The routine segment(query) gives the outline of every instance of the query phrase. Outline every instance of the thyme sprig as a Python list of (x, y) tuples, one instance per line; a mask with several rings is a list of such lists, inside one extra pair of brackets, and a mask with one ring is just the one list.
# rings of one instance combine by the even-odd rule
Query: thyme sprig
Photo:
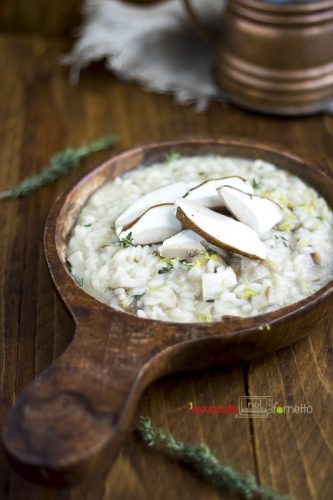
[(171, 151), (165, 154), (164, 159), (165, 163), (169, 163), (176, 160), (180, 159), (181, 155), (179, 152), (172, 150)]
[(141, 416), (137, 429), (138, 433), (143, 441), (148, 447), (157, 449), (169, 456), (177, 459), (189, 465), (205, 480), (221, 490), (222, 494), (228, 493), (243, 499), (254, 500), (291, 500), (293, 497), (286, 496), (282, 496), (272, 489), (258, 484), (254, 475), (250, 473), (242, 474), (229, 464), (221, 463), (213, 453), (210, 448), (203, 444), (199, 445), (192, 445), (176, 440), (174, 436), (163, 429), (153, 427), (150, 418), (145, 416)]
[(29, 195), (34, 191), (54, 181), (68, 173), (73, 168), (77, 167), (84, 158), (95, 152), (106, 150), (114, 145), (119, 139), (115, 136), (107, 136), (77, 148), (69, 148), (52, 156), (48, 164), (44, 167), (40, 173), (28, 177), (20, 182), (14, 187), (0, 193), (0, 199), (15, 198), (24, 197)]
[(121, 242), (123, 246), (123, 248), (126, 248), (130, 246), (134, 246), (132, 234), (132, 232), (129, 232), (125, 237), (121, 239)]
[(260, 189), (262, 187), (262, 183), (254, 177), (253, 178), (251, 182), (253, 188), (256, 189)]

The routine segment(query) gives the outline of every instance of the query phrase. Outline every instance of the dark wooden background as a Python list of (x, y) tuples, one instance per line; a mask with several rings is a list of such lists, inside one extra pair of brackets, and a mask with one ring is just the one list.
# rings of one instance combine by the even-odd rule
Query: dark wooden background
[[(3, 0), (0, 4), (0, 172), (0, 190), (12, 185), (28, 174), (39, 171), (51, 154), (69, 145), (73, 146), (108, 133), (117, 133), (121, 138), (120, 149), (147, 142), (183, 137), (216, 137), (233, 134), (276, 143), (317, 162), (333, 172), (333, 115), (293, 119), (266, 117), (215, 103), (205, 113), (197, 114), (193, 109), (175, 106), (172, 97), (149, 94), (132, 85), (119, 82), (99, 64), (83, 72), (79, 87), (69, 86), (67, 69), (58, 64), (59, 55), (68, 49), (71, 42), (65, 37), (79, 21), (79, 1)], [(208, 373), (169, 377), (152, 384), (142, 399), (137, 415), (150, 415), (154, 424), (170, 430), (178, 438), (191, 443), (206, 442), (220, 459), (234, 465), (244, 472), (251, 470), (261, 483), (270, 485), (299, 499), (328, 500), (332, 498), (333, 433), (332, 424), (333, 378), (332, 321), (322, 321), (309, 337), (293, 346), (250, 364)], [(108, 155), (100, 153), (70, 175), (26, 200), (2, 202), (0, 208), (0, 414), (1, 421), (17, 394), (69, 344), (73, 331), (73, 326), (60, 305), (51, 285), (44, 259), (42, 241), (43, 227), (48, 210), (59, 192)], [(0, 499), (69, 500), (89, 499), (139, 500), (183, 498), (213, 500), (221, 497), (214, 489), (201, 481), (187, 468), (147, 448), (133, 434), (127, 440), (114, 466), (100, 471), (100, 477), (72, 490), (53, 491), (38, 487), (22, 479), (11, 470), (2, 453), (0, 457)], [(275, 401), (292, 404), (308, 403), (313, 406), (313, 413), (306, 415), (276, 415), (271, 419), (236, 420), (233, 416), (187, 415), (184, 410), (186, 401), (191, 400), (198, 404), (237, 404), (240, 395), (272, 395)]]

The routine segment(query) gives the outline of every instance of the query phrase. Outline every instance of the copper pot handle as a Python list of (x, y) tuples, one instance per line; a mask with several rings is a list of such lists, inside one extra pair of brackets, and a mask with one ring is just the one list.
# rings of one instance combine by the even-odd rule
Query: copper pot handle
[(196, 12), (194, 11), (192, 6), (190, 0), (182, 0), (185, 8), (191, 21), (193, 27), (202, 40), (209, 44), (213, 44), (213, 37), (210, 31), (205, 24), (203, 24), (201, 20), (198, 17)]

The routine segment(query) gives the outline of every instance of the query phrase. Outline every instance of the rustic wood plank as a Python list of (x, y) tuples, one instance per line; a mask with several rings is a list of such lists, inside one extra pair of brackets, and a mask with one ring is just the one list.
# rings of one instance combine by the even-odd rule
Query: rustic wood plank
[[(53, 0), (46, 2), (42, 0), (35, 0), (32, 2), (28, 0), (2, 0), (0, 4), (0, 30), (4, 32), (25, 34), (53, 36), (73, 36), (78, 26), (83, 20), (81, 13), (84, 4), (84, 0)], [(157, 0), (128, 0), (129, 3), (144, 4), (154, 3)]]
[[(20, 394), (7, 422), (3, 433), (6, 448), (19, 464), (26, 464), (26, 473), (31, 460), (30, 478), (37, 474), (44, 479), (48, 469), (48, 483), (68, 481), (72, 478), (85, 479), (91, 470), (101, 466), (101, 454), (96, 458), (96, 447), (101, 442), (113, 444), (113, 448), (103, 459), (103, 464), (115, 448), (118, 429), (117, 421), (124, 420), (123, 430), (126, 430), (126, 421), (136, 406), (133, 402), (134, 395), (126, 402), (128, 395), (141, 367), (146, 363), (146, 377), (153, 380), (165, 372), (164, 365), (171, 373), (187, 368), (196, 369), (200, 366), (206, 369), (236, 361), (254, 358), (259, 345), (262, 354), (290, 344), (302, 336), (308, 335), (327, 310), (322, 296), (315, 308), (313, 298), (309, 297), (301, 315), (291, 313), (299, 308), (298, 303), (289, 307), (288, 322), (279, 322), (281, 311), (271, 312), (265, 321), (272, 323), (272, 332), (258, 329), (258, 318), (245, 318), (239, 322), (208, 325), (203, 331), (200, 325), (159, 325), (144, 320), (139, 323), (137, 319), (124, 316), (97, 302), (82, 292), (68, 277), (58, 256), (62, 249), (62, 239), (67, 239), (68, 215), (79, 210), (91, 190), (108, 178), (122, 174), (125, 168), (136, 167), (140, 161), (147, 162), (176, 148), (182, 154), (200, 150), (228, 155), (236, 150), (238, 155), (253, 158), (261, 157), (290, 169), (316, 185), (333, 201), (332, 181), (304, 163), (292, 160), (282, 154), (259, 148), (242, 140), (222, 139), (218, 141), (180, 141), (137, 148), (125, 154), (118, 154), (81, 180), (69, 194), (58, 199), (49, 215), (45, 235), (45, 250), (49, 266), (59, 293), (67, 301), (76, 321), (78, 331), (74, 341), (63, 357), (43, 372), (34, 385)], [(194, 341), (180, 355), (176, 344), (190, 339)], [(140, 396), (146, 384), (140, 379), (135, 385), (136, 396)], [(152, 360), (155, 354), (164, 350), (163, 358)], [(58, 244), (54, 244), (54, 230), (56, 222), (59, 226), (55, 233)]]
[(70, 34), (80, 21), (80, 16), (79, 12), (82, 5), (82, 0), (76, 0), (69, 2), (65, 0), (61, 0), (47, 3), (38, 0), (33, 2), (26, 0), (3, 0), (0, 5), (0, 30), (10, 32), (52, 35), (66, 35)]
[[(322, 321), (309, 337), (290, 348), (285, 349), (268, 358), (254, 362), (249, 373), (249, 382), (250, 394), (268, 394), (274, 396), (274, 401), (291, 405), (307, 403), (313, 406), (313, 414), (275, 415), (271, 421), (254, 420), (255, 439), (260, 480), (274, 485), (282, 491), (287, 491), (299, 498), (329, 499), (333, 494), (333, 486), (330, 476), (332, 465), (333, 439), (330, 425), (333, 400), (333, 376), (332, 349), (333, 327), (332, 319)], [(309, 155), (329, 173), (333, 174), (332, 147), (333, 120), (331, 116), (321, 117), (322, 125), (312, 129), (311, 140), (303, 141), (301, 137), (308, 136), (310, 128), (306, 122), (314, 119), (295, 120), (293, 124), (294, 131), (290, 136), (296, 138), (299, 154)]]
[[(117, 95), (111, 85), (102, 93), (103, 88), (112, 79), (98, 68), (102, 77), (102, 84), (91, 79), (92, 91), (83, 85), (74, 91), (67, 84), (65, 71), (55, 65), (55, 76), (53, 81), (49, 78), (45, 78), (44, 57), (56, 56), (48, 44), (40, 66), (40, 52), (35, 48), (42, 42), (37, 38), (31, 45), (31, 59), (35, 59), (39, 69), (35, 75), (31, 72), (29, 63), (19, 69), (18, 79), (29, 79), (27, 120), (33, 123), (33, 129), (25, 129), (24, 134), (33, 135), (33, 147), (30, 146), (29, 171), (33, 169), (48, 158), (52, 151), (63, 146), (61, 132), (56, 133), (57, 127), (50, 132), (55, 135), (54, 143), (48, 144), (45, 136), (46, 130), (45, 124), (52, 120), (52, 124), (62, 123), (66, 126), (70, 116), (74, 131), (71, 142), (75, 143), (77, 136), (87, 136), (86, 125), (90, 124), (89, 134), (94, 137), (105, 132), (105, 122), (108, 116), (100, 105), (104, 100), (133, 104), (137, 103), (141, 91), (135, 88), (126, 87), (127, 94), (117, 82), (117, 89), (122, 99), (117, 99)], [(46, 214), (53, 196), (54, 187), (48, 187), (41, 194), (36, 194), (28, 201), (18, 201), (18, 205), (24, 205), (23, 215), (27, 208), (38, 206), (40, 219), (35, 212), (31, 217), (33, 222), (38, 223), (33, 232), (37, 237), (34, 243), (33, 253), (29, 255), (33, 262), (37, 259), (38, 271), (38, 299), (36, 299), (37, 290), (35, 287), (33, 295), (29, 293), (29, 280), (25, 283), (26, 301), (24, 310), (27, 314), (31, 309), (39, 311), (38, 320), (34, 315), (31, 324), (37, 323), (37, 332), (24, 331), (27, 345), (22, 345), (19, 352), (22, 356), (28, 346), (31, 350), (27, 362), (27, 368), (23, 365), (21, 369), (22, 376), (31, 379), (34, 373), (34, 367), (38, 371), (47, 364), (52, 356), (52, 331), (48, 322), (48, 310), (54, 301), (54, 295), (50, 287), (46, 269), (40, 252), (42, 216)], [(145, 140), (158, 140), (159, 134), (157, 127), (152, 123), (159, 107), (155, 102), (150, 105), (150, 95), (143, 93), (144, 100), (138, 110), (139, 117), (142, 112), (142, 108), (149, 108), (150, 124), (148, 131), (152, 135)], [(121, 136), (128, 137), (126, 116), (130, 110), (116, 107), (116, 115), (114, 120), (122, 125)], [(11, 491), (11, 495), (18, 496), (21, 490), (27, 495), (27, 485), (14, 474)], [(58, 354), (65, 345), (61, 340), (65, 335), (56, 328), (55, 336), (58, 330), (60, 347), (55, 348)], [(15, 39), (11, 39), (13, 52), (21, 52), (21, 44)], [(162, 463), (161, 471), (168, 478), (168, 474), (164, 464), (170, 462), (161, 457)], [(163, 108), (168, 109), (168, 98), (157, 96), (157, 100), (165, 103)], [(27, 164), (20, 165), (19, 175), (27, 174)], [(33, 495), (43, 495), (38, 488), (29, 485)], [(135, 120), (137, 140), (142, 132), (140, 125)], [(177, 465), (179, 482), (183, 483), (182, 468)], [(240, 388), (240, 393), (242, 385), (242, 370), (237, 369)], [(128, 477), (123, 474), (123, 489), (128, 486)], [(29, 137), (25, 139), (24, 152), (29, 148)], [(194, 115), (197, 120), (203, 118), (189, 110), (186, 114)], [(18, 382), (18, 389), (26, 383), (25, 379)], [(35, 149), (36, 143), (49, 150)], [(142, 444), (139, 443), (140, 453), (145, 454)], [(251, 452), (248, 457), (250, 464), (243, 468), (251, 467)], [(134, 139), (128, 138), (128, 145), (134, 143)], [(177, 114), (181, 117), (181, 110), (175, 108)], [(91, 493), (95, 499), (96, 492), (94, 489)], [(200, 481), (194, 478), (193, 481), (201, 485)], [(84, 111), (82, 105), (82, 100), (86, 103)], [(188, 471), (188, 475), (191, 481), (192, 473)], [(154, 488), (154, 477), (152, 477), (152, 489)], [(186, 381), (183, 390), (188, 390)], [(16, 317), (18, 313), (14, 311), (12, 316)], [(180, 123), (180, 119), (176, 118), (175, 123)], [(20, 260), (19, 256), (15, 256), (15, 261)], [(166, 138), (171, 133), (167, 129)], [(31, 303), (30, 297), (34, 298), (35, 302)], [(184, 396), (180, 404), (184, 406)], [(208, 486), (202, 485), (205, 492)], [(65, 325), (70, 330), (70, 324)], [(110, 490), (110, 480), (107, 486)], [(61, 79), (55, 78), (60, 74)], [(67, 333), (67, 340), (71, 336)], [(165, 482), (161, 485), (165, 489)], [(95, 126), (101, 129), (94, 130)], [(143, 468), (146, 463), (143, 459)]]
[[(20, 282), (21, 266), (19, 262), (11, 269), (13, 256), (17, 254), (17, 250), (22, 247), (19, 240), (15, 246), (17, 225), (19, 217), (17, 206), (7, 204), (3, 204), (0, 211), (1, 236), (0, 241), (0, 364), (0, 419), (3, 420), (8, 408), (12, 403), (14, 388), (16, 357), (15, 345), (18, 331), (18, 312), (20, 300)], [(1, 173), (0, 184), (1, 188), (16, 182), (19, 174), (20, 152), (20, 147), (24, 125), (24, 120), (21, 110), (23, 99), (22, 86), (19, 81), (16, 72), (9, 69), (4, 72), (1, 96), (2, 103), (0, 110), (1, 144), (0, 153)], [(7, 495), (9, 489), (9, 468), (1, 452), (0, 455), (0, 492)], [(8, 280), (12, 271), (11, 281)]]
[[(75, 88), (68, 86), (66, 70), (58, 66), (57, 57), (66, 49), (66, 44), (46, 41), (42, 38), (2, 36), (0, 46), (2, 80), (0, 106), (1, 166), (0, 189), (10, 186), (29, 172), (37, 171), (53, 152), (69, 144), (74, 145), (109, 132), (118, 133), (122, 139), (121, 147), (180, 136), (217, 136), (233, 134), (276, 142), (319, 161), (329, 169), (332, 165), (333, 118), (320, 116), (298, 119), (278, 119), (244, 112), (228, 106), (216, 104), (203, 114), (197, 114), (193, 109), (174, 106), (171, 97), (145, 93), (135, 86), (118, 82), (99, 65), (83, 73), (80, 85)], [(198, 375), (167, 378), (153, 384), (145, 394), (138, 412), (151, 415), (154, 424), (168, 428), (179, 438), (193, 443), (204, 441), (213, 448), (221, 460), (230, 461), (244, 471), (248, 469), (254, 471), (257, 460), (260, 480), (303, 498), (329, 499), (333, 494), (327, 472), (332, 460), (332, 432), (328, 423), (332, 391), (331, 330), (327, 324), (319, 326), (310, 338), (288, 349), (250, 365), (249, 386), (250, 394), (267, 391), (283, 402), (286, 395), (296, 402), (304, 397), (315, 407), (313, 416), (276, 418), (270, 423), (256, 420), (254, 424), (255, 456), (253, 452), (249, 421), (237, 420), (230, 416), (223, 417), (185, 415), (182, 409), (190, 394), (198, 403), (204, 400), (216, 404), (229, 400), (234, 403), (245, 393), (242, 368)], [(102, 154), (72, 174), (25, 201), (2, 203), (0, 212), (2, 237), (0, 241), (1, 329), (1, 420), (18, 391), (66, 347), (73, 331), (72, 324), (58, 303), (50, 283), (41, 248), (42, 227), (48, 210), (57, 193), (102, 158)], [(148, 450), (134, 436), (128, 440), (113, 469), (102, 472), (104, 480), (69, 491), (52, 492), (27, 483), (13, 473), (9, 484), (9, 471), (4, 458), (0, 459), (0, 491), (4, 498), (64, 499), (94, 498), (174, 498), (180, 492), (186, 498), (218, 498), (215, 490), (204, 484), (185, 468), (153, 451)], [(285, 449), (290, 442), (294, 445), (292, 453)]]
[(256, 453), (260, 480), (265, 483), (274, 485), (278, 490), (292, 494), (297, 498), (332, 499), (333, 489), (331, 478), (333, 445), (331, 423), (331, 410), (333, 403), (332, 378), (332, 347), (333, 335), (332, 320), (322, 321), (310, 336), (291, 347), (278, 352), (269, 357), (253, 362), (249, 374), (250, 395), (272, 395), (274, 401), (283, 405), (312, 405), (313, 413), (292, 414), (291, 408), (284, 414), (276, 414), (270, 419), (253, 419), (255, 436)]

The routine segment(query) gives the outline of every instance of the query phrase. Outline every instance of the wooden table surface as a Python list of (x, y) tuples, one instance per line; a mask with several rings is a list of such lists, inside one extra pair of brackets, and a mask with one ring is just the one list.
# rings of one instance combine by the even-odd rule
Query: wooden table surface
[[(274, 142), (319, 163), (327, 170), (333, 171), (333, 115), (293, 119), (266, 117), (216, 103), (203, 113), (175, 105), (171, 97), (146, 93), (136, 86), (119, 82), (98, 65), (84, 71), (79, 86), (71, 87), (68, 82), (68, 72), (56, 62), (68, 44), (36, 35), (14, 35), (7, 33), (0, 36), (1, 83), (0, 88), (0, 191), (12, 185), (26, 175), (39, 171), (51, 154), (69, 145), (76, 145), (109, 133), (118, 133), (122, 140), (115, 150), (153, 141), (183, 137), (216, 137), (234, 135)], [(204, 442), (214, 450), (219, 459), (234, 465), (241, 471), (252, 471), (261, 483), (274, 486), (282, 493), (288, 493), (302, 500), (310, 499), (327, 500), (333, 498), (332, 470), (333, 460), (333, 430), (332, 426), (333, 378), (332, 321), (321, 321), (309, 337), (290, 347), (252, 363), (208, 373), (172, 376), (158, 381), (148, 388), (141, 401), (137, 415), (151, 415), (153, 424), (168, 429), (179, 439), (192, 443)], [(0, 417), (2, 420), (18, 393), (69, 344), (74, 327), (58, 301), (50, 281), (44, 258), (42, 240), (45, 218), (56, 196), (67, 186), (110, 153), (96, 155), (67, 177), (24, 200), (1, 202), (0, 209)], [(127, 500), (212, 499), (222, 498), (217, 491), (197, 478), (190, 469), (145, 447), (133, 434), (127, 440), (115, 464), (100, 471), (100, 477), (69, 490), (48, 490), (25, 481), (13, 472), (2, 454), (0, 458), (0, 499), (64, 500), (97, 499)], [(276, 415), (269, 419), (236, 419), (231, 415), (187, 415), (184, 404), (190, 400), (198, 404), (238, 404), (238, 398), (245, 395), (268, 395), (281, 404), (310, 404), (314, 409), (312, 414)]]

